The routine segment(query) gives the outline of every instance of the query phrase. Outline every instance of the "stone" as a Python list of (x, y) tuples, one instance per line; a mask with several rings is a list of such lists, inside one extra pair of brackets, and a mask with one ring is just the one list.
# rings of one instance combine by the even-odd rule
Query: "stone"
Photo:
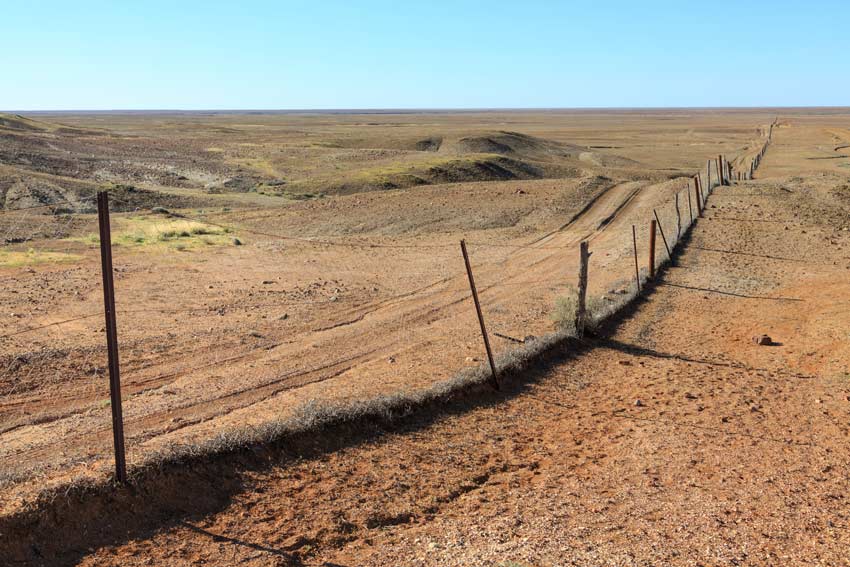
[(771, 337), (765, 334), (761, 334), (763, 335), (754, 336), (753, 341), (756, 345), (763, 346), (769, 346), (773, 344), (773, 341)]

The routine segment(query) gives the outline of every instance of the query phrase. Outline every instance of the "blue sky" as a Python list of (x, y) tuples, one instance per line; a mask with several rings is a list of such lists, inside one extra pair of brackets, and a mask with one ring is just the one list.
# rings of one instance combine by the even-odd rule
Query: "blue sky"
[(618, 1), (382, 1), (158, 1), (0, 1), (0, 110), (116, 109), (469, 108), (850, 105), (850, 2), (842, 1)]

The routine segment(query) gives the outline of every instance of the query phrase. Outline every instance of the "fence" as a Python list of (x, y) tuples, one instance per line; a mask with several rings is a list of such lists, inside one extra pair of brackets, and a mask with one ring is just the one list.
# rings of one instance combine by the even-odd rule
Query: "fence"
[[(275, 281), (267, 280), (249, 293), (271, 298), (249, 303), (254, 318), (244, 317), (237, 303), (217, 306), (186, 294), (183, 307), (139, 305), (136, 297), (122, 297), (121, 284), (130, 268), (141, 272), (140, 266), (113, 266), (109, 202), (128, 219), (142, 211), (127, 194), (93, 195), (83, 201), (28, 206), (0, 212), (9, 253), (34, 255), (52, 263), (68, 258), (79, 260), (92, 242), (70, 234), (85, 234), (94, 221), (59, 208), (72, 205), (89, 213), (97, 206), (103, 312), (82, 300), (64, 310), (69, 316), (53, 317), (37, 304), (42, 288), (26, 288), (35, 305), (29, 326), (17, 320), (14, 330), (0, 335), (0, 341), (12, 354), (3, 356), (4, 394), (1, 429), (21, 463), (40, 460), (59, 468), (56, 443), (29, 444), (25, 435), (40, 426), (50, 435), (62, 435), (73, 460), (85, 463), (102, 457), (108, 433), (114, 458), (114, 478), (126, 483), (125, 427), (133, 432), (127, 443), (130, 455), (154, 450), (138, 448), (152, 436), (175, 439), (182, 428), (194, 428), (184, 443), (199, 445), (220, 433), (202, 425), (215, 417), (227, 431), (241, 429), (241, 419), (254, 418), (254, 426), (278, 419), (283, 397), (296, 388), (311, 388), (311, 400), (332, 393), (334, 380), (357, 369), (369, 378), (360, 382), (348, 377), (339, 400), (349, 402), (375, 395), (375, 388), (409, 391), (405, 379), (418, 372), (427, 375), (408, 398), (415, 401), (426, 392), (450, 387), (458, 368), (466, 368), (465, 377), (482, 374), (498, 389), (501, 374), (517, 356), (528, 356), (560, 337), (581, 334), (639, 294), (661, 265), (673, 259), (679, 242), (701, 214), (714, 187), (731, 183), (734, 169), (721, 155), (692, 177), (661, 184), (670, 197), (636, 204), (638, 189), (615, 207), (610, 217), (593, 219), (593, 225), (569, 230), (588, 216), (578, 213), (565, 227), (531, 243), (505, 243), (464, 240), (459, 243), (410, 244), (300, 237), (226, 223), (210, 213), (172, 213), (160, 211), (163, 232), (177, 223), (192, 223), (177, 229), (216, 239), (262, 238), (273, 251), (288, 254), (286, 246), (295, 246), (322, 269), (333, 264), (334, 274), (378, 271), (390, 257), (401, 274), (399, 289), (376, 296), (338, 284), (277, 293)], [(81, 269), (63, 270), (62, 277), (71, 279), (72, 297), (97, 289), (96, 263), (83, 261)], [(192, 337), (178, 337), (187, 320), (197, 317), (207, 320), (228, 319), (238, 338), (215, 328), (192, 330)], [(642, 226), (611, 222), (630, 203), (648, 223)], [(161, 405), (170, 387), (184, 379), (186, 392), (177, 405)], [(441, 259), (424, 270), (411, 270), (417, 260), (403, 255), (424, 252)], [(302, 334), (320, 339), (298, 339), (285, 325), (303, 315)], [(36, 474), (31, 469), (9, 472), (10, 482)], [(56, 383), (45, 396), (40, 383), (51, 372)], [(109, 375), (109, 401), (104, 403), (100, 376)], [(772, 134), (772, 127), (750, 170), (757, 168)], [(52, 245), (24, 251), (11, 248), (35, 245), (48, 237)], [(44, 341), (27, 344), (21, 338), (46, 332)], [(330, 359), (323, 350), (337, 344), (342, 356)], [(122, 401), (122, 368), (124, 394), (136, 403), (127, 412)], [(227, 370), (244, 372), (237, 382), (220, 374)], [(119, 333), (119, 324), (132, 317), (134, 325), (124, 329), (129, 338)], [(220, 417), (217, 403), (237, 408)], [(93, 332), (89, 325), (103, 317), (104, 327)], [(163, 320), (144, 323), (140, 316), (161, 316)], [(553, 316), (560, 329), (547, 335)], [(157, 277), (147, 278), (157, 295)], [(572, 278), (578, 273), (577, 290), (572, 290)], [(11, 419), (14, 411), (32, 412)], [(51, 273), (42, 278), (49, 290)], [(139, 454), (130, 463), (145, 461)], [(430, 374), (448, 378), (437, 382)], [(459, 269), (446, 270), (449, 261)], [(111, 424), (105, 421), (107, 406)]]

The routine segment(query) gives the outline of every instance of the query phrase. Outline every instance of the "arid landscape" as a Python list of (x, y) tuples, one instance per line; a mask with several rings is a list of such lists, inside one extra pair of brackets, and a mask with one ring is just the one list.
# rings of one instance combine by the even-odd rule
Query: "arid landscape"
[[(0, 565), (566, 565), (847, 565), (850, 530), (850, 109), (728, 109), (496, 111), (0, 113)], [(113, 444), (96, 194), (109, 193), (129, 487), (114, 484)], [(500, 377), (500, 391), (489, 388), (490, 370), (459, 244), (465, 239)], [(577, 338), (573, 325), (581, 242), (589, 243), (588, 332)], [(718, 155), (742, 173), (769, 141), (753, 178), (716, 186)], [(657, 277), (649, 276), (650, 221), (661, 227), (655, 245)]]

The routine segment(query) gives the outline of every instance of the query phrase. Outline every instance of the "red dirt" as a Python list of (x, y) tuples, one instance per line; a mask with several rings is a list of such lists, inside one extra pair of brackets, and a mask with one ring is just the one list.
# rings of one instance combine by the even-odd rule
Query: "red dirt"
[[(827, 185), (816, 191), (790, 190), (784, 180), (767, 180), (718, 189), (680, 264), (668, 272), (655, 292), (608, 339), (591, 339), (591, 350), (554, 368), (522, 392), (499, 403), (444, 417), (434, 424), (308, 460), (244, 474), (245, 489), (214, 514), (186, 517), (154, 534), (129, 535), (128, 540), (90, 552), (82, 565), (206, 564), (285, 565), (755, 565), (846, 564), (850, 535), (846, 502), (850, 467), (847, 449), (850, 408), (849, 236), (813, 213), (829, 206), (836, 211)], [(751, 337), (767, 332), (777, 345), (757, 346)]]

